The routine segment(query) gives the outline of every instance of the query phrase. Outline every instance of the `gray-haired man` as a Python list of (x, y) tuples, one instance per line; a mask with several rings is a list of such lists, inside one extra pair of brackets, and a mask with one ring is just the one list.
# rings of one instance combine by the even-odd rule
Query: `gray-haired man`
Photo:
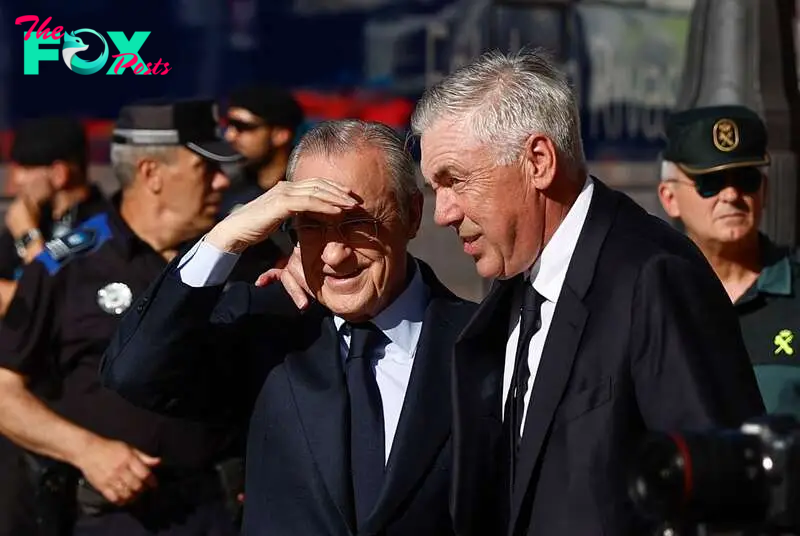
[[(106, 356), (103, 373), (106, 384), (141, 407), (174, 415), (201, 415), (241, 399), (245, 415), (252, 409), (248, 450), (244, 534), (248, 536), (374, 534), (439, 536), (453, 533), (449, 505), (451, 455), (450, 358), (454, 341), (475, 308), (448, 291), (423, 262), (408, 255), (407, 246), (419, 229), (423, 198), (416, 184), (413, 164), (401, 138), (384, 124), (342, 121), (320, 124), (303, 137), (290, 158), (287, 183), (283, 181), (218, 224), (195, 249), (170, 267), (138, 303), (136, 313), (126, 318)], [(284, 282), (302, 285), (306, 293), (301, 313), (279, 283), (260, 288), (240, 283), (223, 293), (224, 282), (242, 252), (263, 239), (291, 216), (300, 248), (286, 268)]]
[(582, 149), (576, 100), (563, 74), (541, 54), (523, 52), (515, 55), (487, 54), (447, 77), (423, 96), (413, 117), (413, 129), (421, 135), (422, 171), (436, 194), (435, 222), (455, 229), (482, 277), (499, 279), (455, 347), (454, 457), (456, 522), (459, 534), (600, 535), (642, 534), (641, 521), (628, 498), (626, 472), (635, 448), (648, 431), (735, 426), (763, 410), (732, 306), (707, 262), (686, 238), (589, 174)]

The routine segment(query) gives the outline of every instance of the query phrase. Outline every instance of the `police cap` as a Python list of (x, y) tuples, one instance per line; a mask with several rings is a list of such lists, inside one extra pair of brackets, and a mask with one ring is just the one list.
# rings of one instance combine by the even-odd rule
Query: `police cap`
[(87, 159), (87, 140), (83, 126), (75, 119), (67, 117), (44, 117), (25, 121), (15, 130), (10, 155), (11, 161), (21, 166), (28, 167), (48, 166), (57, 161), (71, 162), (84, 166)]
[(241, 155), (219, 135), (215, 104), (213, 100), (183, 100), (181, 101), (146, 101), (130, 104), (121, 109), (112, 137), (114, 143), (140, 146), (155, 145), (181, 145), (207, 159), (219, 162), (234, 162), (241, 159)]
[(767, 150), (767, 132), (764, 123), (755, 112), (744, 106), (730, 105), (695, 108), (675, 113), (669, 118), (666, 128), (667, 145), (663, 159), (676, 163), (688, 176), (699, 175), (740, 167), (758, 167), (768, 165), (770, 160)]

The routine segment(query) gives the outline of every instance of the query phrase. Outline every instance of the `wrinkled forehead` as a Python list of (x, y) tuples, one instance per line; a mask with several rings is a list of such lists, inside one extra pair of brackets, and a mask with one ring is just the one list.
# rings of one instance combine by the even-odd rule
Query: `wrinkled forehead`
[(294, 171), (292, 180), (298, 183), (317, 178), (325, 179), (349, 188), (361, 202), (361, 207), (368, 213), (378, 218), (386, 208), (394, 203), (390, 182), (391, 178), (383, 153), (377, 148), (365, 147), (361, 149), (333, 155), (310, 154), (301, 156)]
[(446, 120), (438, 120), (420, 136), (421, 160), (421, 171), (426, 181), (431, 182), (453, 175), (463, 175), (477, 165), (485, 164), (491, 157), (490, 151), (476, 139), (464, 121)]

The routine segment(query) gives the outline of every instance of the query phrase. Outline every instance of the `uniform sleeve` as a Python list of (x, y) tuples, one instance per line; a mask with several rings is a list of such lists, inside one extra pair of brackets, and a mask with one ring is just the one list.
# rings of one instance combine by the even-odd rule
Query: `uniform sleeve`
[(710, 268), (700, 263), (673, 256), (664, 256), (649, 263), (643, 269), (638, 280), (632, 315), (632, 371), (641, 413), (648, 428), (659, 431), (693, 430), (717, 427), (739, 427), (744, 420), (763, 413), (763, 405), (752, 368), (749, 361), (735, 311), (722, 286)]
[(40, 261), (36, 260), (23, 268), (16, 292), (0, 329), (0, 367), (9, 369), (34, 379), (40, 379), (52, 372), (52, 354), (58, 321), (57, 292), (56, 279)]
[(12, 280), (16, 278), (17, 272), (22, 263), (16, 252), (13, 238), (7, 230), (0, 234), (0, 278)]

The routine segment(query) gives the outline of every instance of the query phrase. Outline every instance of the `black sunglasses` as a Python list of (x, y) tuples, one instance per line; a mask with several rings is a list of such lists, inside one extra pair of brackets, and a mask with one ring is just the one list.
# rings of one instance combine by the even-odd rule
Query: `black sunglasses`
[(762, 181), (762, 173), (758, 168), (750, 167), (727, 170), (691, 177), (694, 181), (696, 189), (699, 195), (704, 198), (708, 198), (716, 196), (725, 188), (730, 185), (742, 193), (751, 194), (756, 192), (760, 189)]
[(243, 132), (255, 130), (265, 125), (261, 123), (257, 123), (247, 122), (232, 118), (227, 118), (227, 126), (234, 128), (238, 131)]

